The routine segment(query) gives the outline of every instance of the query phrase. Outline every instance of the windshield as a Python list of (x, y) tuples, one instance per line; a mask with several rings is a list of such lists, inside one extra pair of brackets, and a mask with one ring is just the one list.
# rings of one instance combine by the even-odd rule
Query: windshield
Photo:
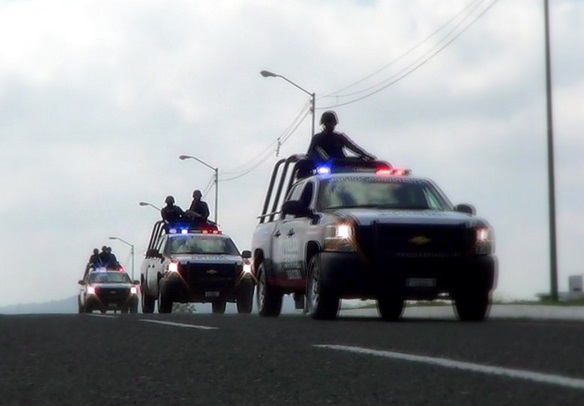
[(240, 255), (238, 250), (231, 239), (227, 237), (218, 235), (191, 234), (187, 235), (176, 235), (169, 238), (165, 251), (169, 254), (195, 254), (218, 255)]
[(89, 282), (92, 283), (131, 283), (130, 277), (126, 273), (117, 271), (115, 272), (92, 272), (89, 277)]
[(437, 188), (428, 181), (416, 179), (388, 177), (379, 177), (373, 178), (349, 176), (328, 179), (321, 184), (317, 205), (320, 210), (339, 208), (348, 208), (365, 207), (412, 210), (451, 210), (450, 204)]

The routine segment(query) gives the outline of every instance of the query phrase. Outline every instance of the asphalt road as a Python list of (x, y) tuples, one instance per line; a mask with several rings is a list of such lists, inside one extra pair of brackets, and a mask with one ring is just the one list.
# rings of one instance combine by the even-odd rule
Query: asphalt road
[(287, 315), (273, 320), (254, 316), (190, 314), (156, 315), (46, 315), (0, 316), (0, 405), (9, 405), (292, 405), (584, 405), (584, 322), (565, 320), (561, 321), (495, 318), (483, 323), (461, 323), (450, 317), (413, 317), (397, 323), (385, 323), (371, 317), (345, 315), (356, 313), (346, 312), (344, 317), (332, 322), (317, 322), (301, 316)]

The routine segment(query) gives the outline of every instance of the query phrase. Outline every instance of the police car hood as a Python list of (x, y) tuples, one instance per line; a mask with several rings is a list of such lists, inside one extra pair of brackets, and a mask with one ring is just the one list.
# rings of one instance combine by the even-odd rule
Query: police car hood
[(458, 225), (473, 222), (484, 222), (482, 219), (466, 213), (451, 211), (425, 210), (407, 210), (364, 208), (349, 208), (343, 209), (335, 210), (334, 214), (342, 218), (350, 218), (356, 221), (357, 225), (368, 226), (374, 223), (381, 224), (413, 224)]
[(182, 263), (207, 263), (211, 262), (215, 264), (225, 264), (242, 263), (242, 257), (235, 255), (224, 255), (202, 254), (174, 254), (170, 256), (175, 260), (179, 261)]

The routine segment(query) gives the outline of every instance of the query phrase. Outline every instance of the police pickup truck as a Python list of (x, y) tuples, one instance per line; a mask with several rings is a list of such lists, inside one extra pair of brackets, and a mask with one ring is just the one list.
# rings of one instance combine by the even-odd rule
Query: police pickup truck
[(473, 206), (466, 204), (453, 205), (435, 183), (428, 179), (413, 176), (406, 170), (396, 169), (384, 161), (343, 160), (320, 166), (299, 154), (278, 161), (274, 168), (262, 211), (252, 239), (252, 250), (258, 283), (256, 298), (260, 315), (275, 317), (280, 314), (283, 294), (294, 294), (296, 305), (315, 319), (335, 319), (342, 299), (375, 299), (380, 318), (390, 321), (401, 319), (406, 300), (452, 299), (458, 318), (463, 321), (482, 321), (488, 314), (492, 293), (497, 281), (497, 260), (494, 254), (494, 237), (492, 228), (486, 220), (475, 216)]
[(157, 301), (159, 313), (172, 313), (173, 302), (185, 303), (190, 302), (211, 303), (213, 313), (224, 313), (228, 302), (236, 302), (238, 313), (249, 314), (252, 309), (255, 278), (250, 258), (252, 253), (247, 250), (240, 253), (231, 238), (223, 233), (214, 225), (209, 223), (197, 224), (188, 223), (182, 224), (169, 224), (164, 221), (158, 221), (154, 226), (144, 260), (141, 265), (141, 279), (142, 307), (143, 313), (153, 313)]

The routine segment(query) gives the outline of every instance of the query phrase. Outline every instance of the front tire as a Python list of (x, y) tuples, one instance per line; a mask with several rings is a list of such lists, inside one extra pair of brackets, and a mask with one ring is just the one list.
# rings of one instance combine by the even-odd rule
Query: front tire
[(226, 301), (224, 300), (218, 300), (220, 301), (216, 301), (212, 302), (212, 313), (215, 314), (224, 314), (226, 309)]
[(142, 312), (145, 314), (153, 313), (154, 311), (155, 303), (156, 299), (155, 298), (144, 293), (143, 292), (141, 296)]
[(490, 308), (491, 300), (490, 296), (488, 292), (481, 292), (477, 293), (465, 292), (455, 296), (454, 301), (454, 306), (457, 317), (460, 321), (471, 322), (483, 321), (488, 316)]
[(277, 317), (280, 315), (282, 306), (283, 294), (275, 288), (270, 286), (267, 281), (266, 271), (262, 262), (258, 269), (258, 281), (256, 291), (256, 298), (259, 315), (265, 317)]
[(163, 290), (159, 288), (158, 307), (158, 311), (160, 314), (167, 313), (171, 313), (172, 311), (173, 302), (171, 298), (166, 295), (161, 291)]
[(306, 300), (306, 313), (314, 319), (323, 320), (331, 320), (336, 318), (340, 305), (340, 300), (338, 294), (330, 287), (323, 283), (323, 270), (320, 263), (320, 255), (316, 254), (311, 258), (308, 266), (307, 275)]
[(250, 314), (252, 310), (253, 306), (254, 285), (252, 281), (248, 279), (241, 281), (239, 289), (237, 301), (237, 310), (239, 314)]

